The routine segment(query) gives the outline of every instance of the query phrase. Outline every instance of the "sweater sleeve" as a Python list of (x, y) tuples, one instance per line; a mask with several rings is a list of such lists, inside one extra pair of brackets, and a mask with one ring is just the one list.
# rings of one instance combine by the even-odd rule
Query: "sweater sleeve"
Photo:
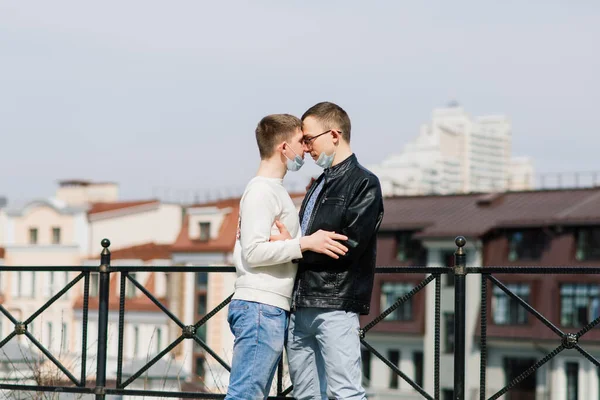
[(281, 204), (275, 192), (267, 185), (256, 184), (249, 188), (244, 197), (240, 206), (240, 241), (242, 252), (242, 257), (249, 267), (259, 267), (286, 263), (302, 257), (299, 238), (289, 240), (269, 242), (272, 227), (277, 216), (281, 214)]

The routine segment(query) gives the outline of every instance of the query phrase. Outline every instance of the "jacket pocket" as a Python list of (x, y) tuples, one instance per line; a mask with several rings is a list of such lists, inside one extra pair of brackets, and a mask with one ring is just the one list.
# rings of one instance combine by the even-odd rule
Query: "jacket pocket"
[(341, 196), (326, 196), (321, 200), (322, 204), (339, 205), (343, 206), (345, 203), (345, 197)]
[(345, 211), (345, 197), (333, 197), (327, 196), (321, 200), (321, 203), (319, 208), (317, 218), (316, 217), (312, 229), (314, 231), (321, 229), (330, 231), (334, 231), (337, 233), (341, 233), (342, 224)]

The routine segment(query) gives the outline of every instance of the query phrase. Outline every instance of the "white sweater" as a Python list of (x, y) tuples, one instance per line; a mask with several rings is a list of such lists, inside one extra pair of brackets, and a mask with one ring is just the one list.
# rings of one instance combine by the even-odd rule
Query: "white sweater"
[[(248, 184), (240, 202), (240, 215), (238, 223), (238, 233), (233, 255), (237, 276), (233, 299), (238, 299), (266, 304), (289, 310), (291, 303), (291, 298), (297, 267), (291, 260), (302, 258), (299, 239), (301, 235), (298, 213), (291, 198), (282, 183), (282, 179), (259, 177), (255, 177)], [(270, 235), (280, 233), (274, 224), (277, 218), (285, 225), (293, 239), (282, 241), (269, 242)]]

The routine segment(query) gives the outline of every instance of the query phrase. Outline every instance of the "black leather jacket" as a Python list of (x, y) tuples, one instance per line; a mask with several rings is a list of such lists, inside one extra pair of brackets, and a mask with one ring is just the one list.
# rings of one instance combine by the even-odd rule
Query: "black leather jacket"
[(299, 262), (299, 266), (295, 284), (292, 307), (312, 307), (344, 310), (365, 314), (369, 312), (376, 260), (376, 235), (383, 217), (383, 204), (381, 188), (377, 177), (360, 165), (354, 154), (342, 162), (326, 170), (311, 186), (303, 201), (300, 212), (300, 219), (302, 220), (306, 205), (316, 187), (325, 179), (324, 185), (313, 208), (305, 235), (309, 235), (321, 229), (346, 235), (349, 239), (343, 244), (348, 248), (348, 252), (337, 260), (323, 254), (307, 251)]

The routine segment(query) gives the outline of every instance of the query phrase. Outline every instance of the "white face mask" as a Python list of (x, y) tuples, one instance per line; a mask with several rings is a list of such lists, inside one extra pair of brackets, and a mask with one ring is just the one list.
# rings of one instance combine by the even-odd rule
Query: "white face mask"
[(333, 162), (336, 153), (335, 151), (330, 155), (326, 155), (325, 152), (321, 152), (318, 158), (315, 162), (317, 165), (325, 169), (330, 168)]
[(297, 171), (303, 166), (304, 162), (304, 160), (298, 155), (295, 152), (291, 147), (289, 147), (295, 155), (294, 159), (290, 159), (284, 154), (283, 154), (286, 158), (287, 159), (286, 164), (287, 170), (292, 171), (292, 172)]

